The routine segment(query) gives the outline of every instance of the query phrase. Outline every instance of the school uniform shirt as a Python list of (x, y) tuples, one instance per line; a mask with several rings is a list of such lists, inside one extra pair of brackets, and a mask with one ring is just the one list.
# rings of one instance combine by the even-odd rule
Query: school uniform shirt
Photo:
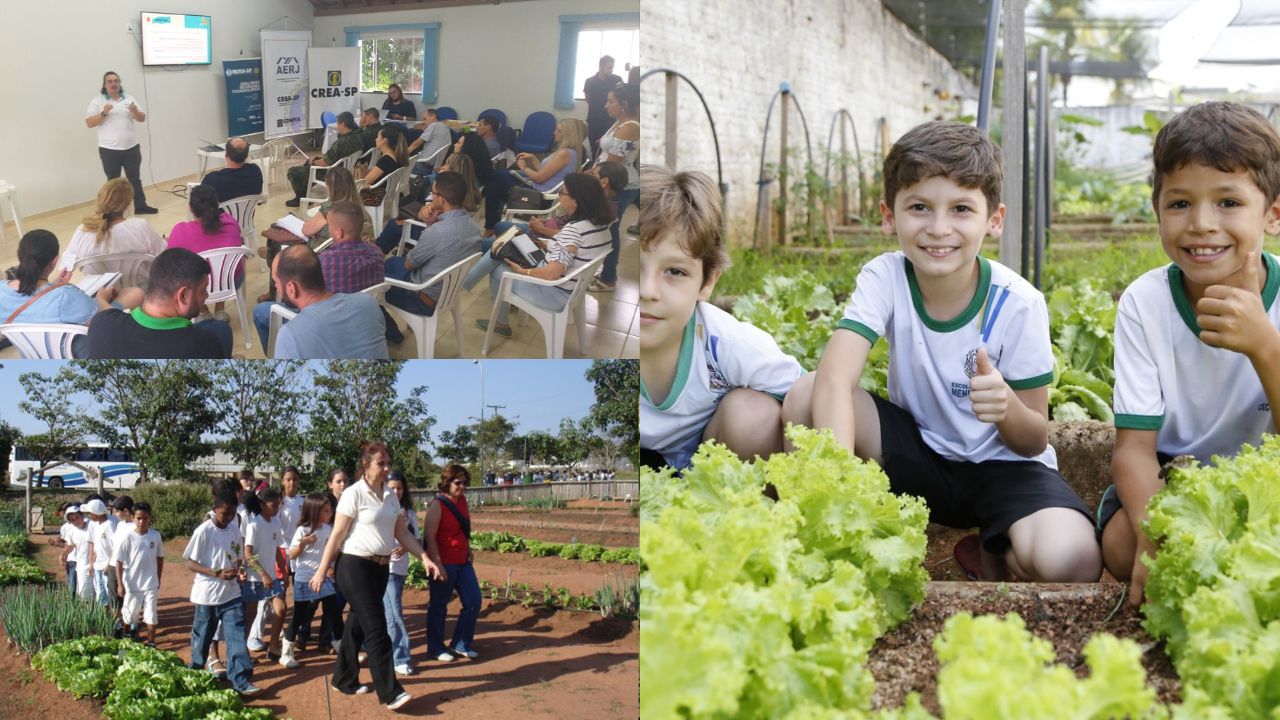
[(136, 526), (133, 521), (118, 522), (112, 534), (112, 553), (110, 557), (110, 563), (113, 564), (119, 561), (118, 551), (121, 539), (127, 534), (135, 532)]
[[(322, 523), (315, 531), (316, 542), (305, 548), (295, 560), (295, 587), (309, 583), (318, 569), (325, 547), (332, 532), (332, 525)], [(290, 549), (300, 546), (302, 538), (308, 534), (309, 528), (305, 526), (299, 526), (294, 532), (290, 544)]]
[(1002, 443), (995, 425), (977, 420), (969, 396), (970, 379), (975, 372), (977, 349), (985, 343), (990, 361), (1014, 391), (1049, 385), (1053, 380), (1054, 362), (1050, 340), (1047, 308), (1042, 294), (1008, 267), (978, 256), (978, 285), (970, 304), (954, 319), (941, 321), (928, 316), (911, 263), (900, 250), (879, 256), (862, 267), (851, 301), (837, 327), (858, 333), (873, 343), (883, 335), (889, 343), (889, 400), (912, 414), (925, 441), (935, 452), (950, 460), (978, 463), (990, 460), (1019, 461), (1034, 459), (1056, 470), (1056, 453), (1051, 446), (1033, 459), (1017, 454)]
[(804, 371), (798, 361), (781, 351), (770, 335), (748, 323), (741, 322), (710, 303), (699, 302), (684, 331), (675, 377), (666, 398), (652, 399), (642, 379), (640, 405), (641, 447), (662, 453), (668, 464), (678, 468), (687, 466), (689, 457), (700, 442), (704, 429), (724, 395), (736, 388), (748, 388), (769, 393), (780, 400)]
[(300, 493), (292, 498), (282, 494), (279, 513), (276, 517), (280, 524), (282, 537), (286, 545), (292, 538), (300, 520), (301, 510), (305, 497)]
[(399, 545), (393, 533), (401, 510), (395, 491), (391, 491), (383, 484), (381, 497), (362, 479), (344, 490), (338, 502), (337, 513), (352, 518), (351, 529), (342, 546), (342, 553), (366, 557), (377, 555), (388, 555)]
[[(389, 564), (389, 573), (406, 577), (408, 571), (411, 555), (407, 550), (400, 558), (392, 560)], [(409, 531), (415, 538), (419, 537), (417, 513), (411, 511), (406, 513)]]
[(110, 563), (112, 555), (112, 527), (109, 521), (105, 520), (100, 522), (93, 522), (91, 531), (92, 541), (94, 545), (95, 559), (93, 566), (94, 571), (105, 571)]
[[(1173, 456), (1192, 455), (1205, 464), (1215, 455), (1234, 456), (1245, 443), (1257, 445), (1263, 433), (1277, 433), (1271, 409), (1256, 370), (1244, 354), (1202, 343), (1195, 309), (1187, 296), (1181, 270), (1172, 264), (1145, 272), (1126, 289), (1118, 304), (1115, 326), (1115, 372), (1114, 408), (1116, 428), (1156, 431), (1156, 451)], [(1263, 306), (1272, 325), (1280, 329), (1280, 263), (1272, 254), (1262, 253), (1266, 276), (1262, 292)]]
[[(59, 535), (63, 542), (69, 545), (76, 545), (74, 535), (77, 528), (69, 522), (65, 522), (60, 526)], [(74, 548), (72, 552), (68, 555), (67, 562), (77, 562)]]
[[(245, 545), (252, 546), (254, 554), (258, 557), (259, 563), (269, 576), (274, 579), (276, 575), (277, 557), (277, 551), (284, 544), (284, 540), (278, 515), (273, 517), (269, 521), (259, 514), (252, 514), (249, 518), (245, 535)], [(255, 582), (261, 582), (261, 576), (249, 568), (249, 580)]]
[(118, 562), (123, 564), (123, 578), (126, 587), (131, 594), (137, 594), (158, 589), (160, 582), (158, 572), (158, 562), (163, 556), (162, 538), (159, 532), (150, 528), (145, 535), (138, 534), (135, 527), (133, 531), (121, 537), (117, 551)]
[(122, 92), (120, 98), (113, 100), (100, 92), (92, 98), (86, 109), (86, 118), (101, 114), (106, 103), (113, 106), (101, 124), (97, 126), (98, 147), (114, 150), (127, 150), (137, 145), (134, 123), (129, 107), (131, 103), (135, 104), (138, 111), (145, 112), (140, 102), (135, 98)]
[[(237, 524), (233, 522), (221, 529), (211, 520), (206, 520), (193, 533), (183, 554), (183, 559), (192, 560), (214, 570), (233, 568), (243, 556), (243, 536)], [(217, 606), (239, 598), (241, 593), (237, 578), (226, 580), (198, 573), (194, 579), (190, 599), (193, 604)]]
[(70, 557), (77, 564), (77, 572), (89, 570), (89, 548), (92, 541), (88, 523), (83, 527), (77, 527), (73, 526), (69, 533), (70, 537), (69, 542), (76, 546)]

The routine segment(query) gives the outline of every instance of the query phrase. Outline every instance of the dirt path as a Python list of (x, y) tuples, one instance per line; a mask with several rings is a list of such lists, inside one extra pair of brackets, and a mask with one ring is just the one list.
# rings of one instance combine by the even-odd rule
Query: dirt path
[[(639, 715), (638, 627), (632, 622), (601, 618), (598, 614), (566, 611), (548, 612), (485, 599), (477, 627), (475, 648), (482, 656), (479, 660), (444, 663), (426, 660), (425, 619), (427, 592), (406, 589), (404, 603), (417, 675), (400, 680), (415, 699), (401, 711), (410, 716), (506, 717), (534, 715), (561, 718), (633, 718)], [(381, 712), (372, 696), (350, 697), (325, 690), (334, 657), (310, 652), (299, 657), (302, 667), (293, 671), (265, 661), (255, 662), (254, 681), (264, 692), (249, 704), (271, 708), (277, 715), (302, 720), (331, 717), (354, 718)], [(540, 589), (544, 581), (576, 592), (592, 592), (606, 582), (609, 573), (619, 574), (621, 566), (482, 552), (476, 561), (479, 576), (495, 583), (505, 582), (508, 567), (512, 569), (512, 581)], [(74, 699), (45, 682), (39, 672), (27, 668), (21, 657), (10, 652), (0, 659), (0, 692), (8, 699), (0, 717), (22, 708), (14, 717), (82, 718), (96, 716), (96, 704)], [(157, 645), (189, 659), (190, 625), (195, 611), (188, 600), (192, 578), (180, 558), (186, 539), (165, 542), (166, 565), (160, 594)], [(31, 536), (37, 559), (47, 570), (54, 571), (58, 550), (45, 544), (45, 536)], [(451, 633), (458, 606), (453, 604), (446, 633)], [(43, 713), (34, 715), (25, 708), (43, 708)], [(635, 576), (636, 567), (620, 571)], [(366, 669), (361, 681), (372, 681)]]

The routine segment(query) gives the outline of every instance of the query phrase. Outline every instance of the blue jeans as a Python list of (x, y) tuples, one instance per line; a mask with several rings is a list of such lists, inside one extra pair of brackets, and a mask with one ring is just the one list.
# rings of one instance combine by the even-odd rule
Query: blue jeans
[(618, 195), (618, 209), (617, 220), (610, 225), (611, 245), (611, 252), (604, 262), (600, 278), (601, 282), (612, 285), (617, 279), (617, 268), (620, 250), (620, 225), (624, 214), (629, 205), (634, 204), (638, 207), (639, 189), (624, 189)]
[(409, 635), (404, 617), (402, 602), (402, 596), (406, 576), (389, 573), (387, 587), (383, 598), (387, 629), (392, 643), (394, 665), (409, 665), (411, 663)]
[[(401, 240), (403, 232), (403, 225), (396, 222), (394, 218), (387, 222), (377, 238), (376, 243), (385, 256), (397, 248)], [(414, 241), (418, 240), (423, 230), (422, 226), (414, 225), (410, 227), (410, 236)]]
[[(436, 305), (429, 305), (421, 300), (417, 292), (398, 287), (389, 287), (385, 296), (387, 302), (406, 311), (417, 315), (430, 316), (434, 314)], [(405, 266), (406, 257), (391, 257), (386, 260), (384, 272), (386, 278), (411, 281), (410, 272)]]
[(251, 686), (252, 665), (246, 643), (242, 598), (237, 598), (216, 606), (197, 604), (192, 626), (190, 668), (199, 670), (204, 668), (209, 647), (213, 640), (213, 633), (220, 620), (225, 627), (226, 659), (229, 679), (234, 689), (241, 692)]
[(66, 580), (69, 592), (74, 596), (76, 593), (77, 578), (76, 571), (77, 562), (68, 560), (65, 564), (65, 567), (67, 575), (67, 580)]
[(94, 595), (97, 602), (105, 607), (111, 607), (111, 596), (107, 586), (107, 572), (113, 572), (113, 569), (103, 570), (98, 570), (94, 569), (91, 576), (94, 584)]
[(478, 580), (471, 562), (460, 564), (444, 564), (447, 577), (444, 581), (433, 580), (429, 581), (429, 603), (427, 613), (427, 630), (428, 654), (433, 657), (445, 652), (444, 635), (448, 603), (456, 589), (461, 602), (461, 607), (450, 648), (461, 652), (471, 649), (482, 598)]
[[(258, 334), (264, 354), (267, 350), (270, 324), (271, 306), (278, 304), (283, 304), (272, 301), (262, 302), (255, 305), (252, 315), (253, 322)], [(285, 303), (286, 307), (296, 312), (297, 309)]]
[(485, 228), (493, 230), (501, 219), (509, 192), (510, 188), (520, 185), (521, 181), (508, 170), (494, 170), (490, 183), (484, 187)]
[[(516, 295), (531, 302), (538, 307), (555, 312), (563, 310), (570, 294), (557, 287), (520, 283), (516, 283), (513, 288)], [(508, 264), (492, 259), (486, 253), (478, 265), (488, 265), (490, 269), (490, 290), (491, 300), (496, 300), (504, 273), (514, 272)], [(496, 324), (504, 325), (508, 324), (509, 304), (504, 302), (497, 313)]]
[(229, 323), (214, 319), (210, 319), (193, 324), (194, 327), (209, 333), (217, 337), (227, 356), (230, 357), (233, 343), (233, 332)]

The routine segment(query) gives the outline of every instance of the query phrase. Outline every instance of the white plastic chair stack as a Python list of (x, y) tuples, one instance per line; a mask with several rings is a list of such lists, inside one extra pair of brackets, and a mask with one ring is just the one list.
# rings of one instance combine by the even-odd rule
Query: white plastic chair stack
[(264, 161), (263, 166), (265, 187), (264, 194), (268, 191), (277, 173), (283, 175), (286, 171), (287, 164), (293, 154), (296, 150), (293, 145), (292, 141), (287, 138), (276, 138), (264, 144), (259, 153), (260, 159)]
[(124, 252), (120, 253), (109, 253), (78, 258), (72, 270), (78, 270), (86, 274), (100, 274), (108, 272), (121, 272), (121, 277), (118, 288), (138, 287), (145, 288), (151, 265), (156, 256), (149, 253)]
[(386, 285), (402, 288), (414, 292), (424, 292), (428, 287), (439, 285), (441, 289), (433, 314), (428, 316), (411, 313), (388, 303), (384, 306), (396, 317), (402, 320), (415, 334), (419, 359), (433, 359), (438, 319), (447, 312), (452, 314), (455, 325), (459, 358), (464, 356), (462, 321), (459, 301), (462, 293), (462, 284), (466, 275), (479, 261), (482, 253), (476, 253), (447, 268), (425, 282), (418, 284), (388, 278)]
[[(498, 310), (504, 302), (521, 309), (538, 321), (543, 331), (548, 359), (562, 359), (565, 339), (570, 313), (576, 325), (580, 353), (586, 356), (585, 311), (584, 307), (586, 286), (610, 252), (605, 252), (558, 280), (545, 280), (513, 273), (505, 273), (502, 277), (502, 283), (490, 315), (481, 354), (487, 355), (492, 335), (494, 331)], [(572, 291), (564, 308), (557, 312), (546, 310), (515, 294), (514, 283), (519, 282), (548, 286), (564, 286), (576, 278), (580, 279)]]
[(73, 359), (71, 347), (76, 336), (87, 334), (87, 326), (74, 324), (50, 323), (13, 323), (0, 325), (0, 333), (9, 339), (25, 359)]
[(204, 258), (210, 262), (211, 268), (206, 305), (212, 305), (218, 302), (233, 301), (236, 305), (246, 350), (252, 346), (251, 340), (253, 332), (248, 328), (247, 323), (243, 284), (237, 289), (234, 280), (237, 268), (246, 259), (254, 256), (248, 248), (241, 247), (220, 248), (199, 253)]

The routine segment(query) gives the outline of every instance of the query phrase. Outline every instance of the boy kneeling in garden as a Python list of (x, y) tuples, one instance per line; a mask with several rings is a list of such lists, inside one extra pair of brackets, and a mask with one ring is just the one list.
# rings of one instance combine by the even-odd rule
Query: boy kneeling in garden
[(700, 443), (715, 438), (746, 461), (768, 456), (782, 447), (781, 399), (804, 370), (795, 359), (781, 351), (770, 335), (706, 302), (727, 262), (723, 241), (723, 212), (719, 189), (706, 175), (694, 172), (675, 173), (659, 166), (643, 166), (640, 171), (641, 274), (639, 299), (641, 380), (640, 417), (642, 462), (651, 467), (687, 468)]
[(1097, 514), (1105, 566), (1118, 579), (1130, 582), (1130, 603), (1142, 603), (1148, 572), (1141, 555), (1155, 555), (1155, 546), (1141, 529), (1150, 499), (1164, 486), (1161, 468), (1177, 456), (1190, 456), (1205, 464), (1215, 455), (1233, 456), (1244, 443), (1259, 444), (1263, 433), (1276, 433), (1280, 418), (1280, 261), (1262, 249), (1264, 234), (1280, 233), (1280, 138), (1262, 115), (1247, 106), (1226, 102), (1207, 102), (1190, 108), (1173, 118), (1157, 135), (1153, 152), (1154, 174), (1153, 203), (1163, 247), (1173, 264), (1148, 271), (1126, 289), (1118, 304), (1115, 326), (1115, 448), (1112, 464), (1114, 486), (1105, 492)]
[(117, 586), (123, 590), (122, 621), (132, 633), (140, 611), (147, 629), (147, 644), (155, 647), (155, 630), (157, 623), (157, 597), (164, 566), (162, 539), (159, 532), (150, 528), (151, 508), (147, 502), (140, 502), (133, 506), (133, 531), (119, 534), (114, 549), (114, 571), (117, 581)]
[[(1006, 210), (1000, 200), (1002, 173), (999, 151), (981, 130), (954, 122), (930, 122), (912, 129), (895, 143), (884, 162), (883, 230), (897, 235), (901, 250), (884, 254), (863, 265), (844, 318), (838, 323), (815, 372), (798, 380), (784, 402), (784, 417), (790, 422), (834, 430), (836, 440), (863, 459), (877, 461), (889, 478), (892, 492), (923, 497), (934, 522), (958, 528), (979, 527), (981, 535), (965, 537), (956, 547), (956, 556), (968, 576), (992, 581), (1007, 577), (1048, 582), (1084, 582), (1098, 579), (1102, 567), (1088, 509), (1056, 469), (1056, 454), (1048, 444), (1047, 391), (1055, 368), (1043, 295), (1009, 268), (978, 256), (985, 235), (1000, 235)], [(857, 385), (874, 342), (883, 335), (889, 344), (889, 401), (868, 393)]]

